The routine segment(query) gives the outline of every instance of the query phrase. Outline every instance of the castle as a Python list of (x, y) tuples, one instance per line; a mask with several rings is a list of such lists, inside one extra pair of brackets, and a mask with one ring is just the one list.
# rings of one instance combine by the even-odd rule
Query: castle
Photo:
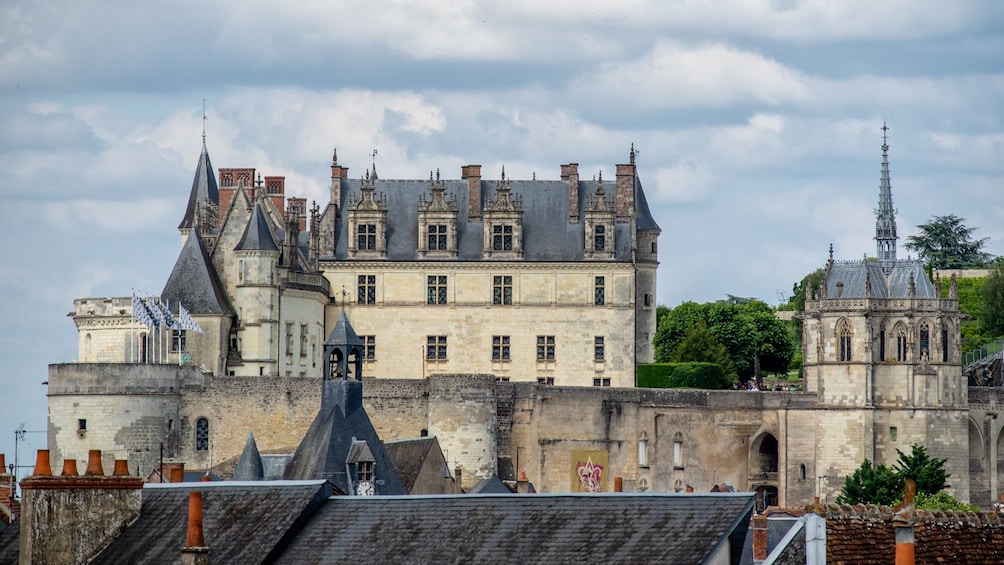
[[(324, 338), (344, 311), (363, 343), (357, 365), (365, 381), (364, 404), (380, 436), (386, 440), (436, 435), (451, 466), (463, 467), (465, 486), (481, 477), (526, 474), (543, 493), (609, 489), (617, 476), (627, 490), (683, 491), (733, 488), (757, 493), (757, 506), (803, 504), (816, 496), (833, 500), (847, 476), (865, 459), (889, 465), (914, 442), (948, 459), (949, 489), (958, 498), (989, 507), (999, 490), (1000, 390), (966, 386), (961, 373), (958, 301), (954, 283), (931, 282), (919, 262), (898, 260), (887, 145), (883, 140), (876, 259), (827, 262), (825, 280), (807, 301), (803, 322), (804, 393), (634, 389), (635, 364), (652, 361), (658, 228), (649, 210), (631, 151), (629, 163), (616, 166), (616, 182), (580, 180), (576, 163), (561, 166), (561, 181), (482, 179), (479, 165), (462, 166), (461, 179), (383, 180), (373, 166), (357, 181), (332, 157), (330, 202), (323, 208), (286, 196), (283, 177), (259, 177), (254, 169), (221, 168), (217, 178), (204, 143), (181, 229), (183, 248), (160, 298), (77, 299), (73, 315), (80, 337), (80, 361), (49, 367), (49, 445), (55, 459), (84, 459), (88, 449), (102, 449), (109, 459), (125, 457), (143, 475), (156, 465), (159, 450), (198, 469), (236, 459), (250, 428), (263, 451), (291, 453), (317, 413)], [(136, 321), (136, 302), (150, 319)]]

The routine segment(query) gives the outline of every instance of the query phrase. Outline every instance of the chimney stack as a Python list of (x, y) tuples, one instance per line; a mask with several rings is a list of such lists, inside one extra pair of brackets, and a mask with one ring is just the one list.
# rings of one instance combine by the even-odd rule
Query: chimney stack
[(462, 469), (460, 466), (456, 466), (454, 471), (455, 489), (455, 494), (463, 494), (462, 483)]
[(561, 164), (561, 180), (568, 181), (569, 209), (569, 220), (572, 222), (578, 222), (579, 218), (579, 184), (578, 163)]
[(125, 476), (105, 476), (102, 471), (100, 450), (89, 451), (88, 466), (84, 475), (78, 475), (76, 460), (68, 459), (63, 461), (63, 473), (59, 476), (52, 476), (48, 450), (38, 450), (34, 474), (21, 482), (22, 492), (20, 542), (20, 553), (22, 562), (57, 564), (72, 564), (88, 562), (102, 550), (130, 523), (140, 514), (143, 479)]
[(525, 472), (526, 471), (520, 471), (518, 476), (517, 485), (517, 494), (530, 494), (529, 481)]
[(182, 548), (182, 565), (208, 565), (209, 561), (208, 555), (209, 549), (204, 542), (202, 499), (202, 492), (194, 491), (189, 493), (188, 527), (185, 547)]
[(4, 454), (0, 452), (0, 523), (4, 524), (8, 524), (19, 515), (19, 507), (14, 497), (14, 487), (13, 476), (7, 468)]
[(170, 469), (170, 483), (180, 483), (184, 482), (184, 469), (183, 464), (180, 466), (175, 466)]
[(618, 476), (614, 478), (614, 492), (618, 493), (623, 492), (623, 478), (619, 476)]
[(284, 203), (285, 199), (285, 176), (266, 176), (264, 179), (264, 185), (265, 193), (281, 217), (284, 217), (285, 211)]
[(333, 149), (331, 172), (330, 203), (336, 206), (337, 210), (341, 210), (341, 181), (348, 178), (348, 168), (339, 166), (337, 162), (337, 149)]
[(475, 219), (480, 218), (482, 214), (481, 166), (482, 165), (467, 165), (462, 167), (462, 179), (467, 181), (468, 189), (468, 219)]
[(915, 513), (914, 498), (916, 494), (916, 482), (912, 479), (906, 479), (903, 501), (894, 515), (892, 522), (895, 527), (895, 565), (915, 565), (915, 542), (914, 529)]
[(753, 559), (757, 562), (761, 562), (765, 560), (769, 554), (768, 547), (768, 526), (767, 517), (762, 514), (755, 514), (752, 519), (753, 549)]

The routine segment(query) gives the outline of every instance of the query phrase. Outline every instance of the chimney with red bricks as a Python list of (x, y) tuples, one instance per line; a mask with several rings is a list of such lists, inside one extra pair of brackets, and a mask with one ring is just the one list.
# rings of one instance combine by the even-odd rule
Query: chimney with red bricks
[(21, 481), (22, 497), (22, 524), (20, 530), (20, 557), (22, 562), (43, 563), (52, 565), (86, 563), (95, 556), (120, 534), (125, 527), (139, 516), (143, 479), (122, 474), (128, 471), (125, 460), (115, 460), (116, 475), (104, 476), (100, 450), (90, 450), (85, 475), (78, 475), (76, 460), (64, 460), (61, 476), (52, 476), (48, 450), (39, 450), (33, 474)]
[(255, 168), (218, 168), (219, 214), (221, 226), (226, 215), (233, 200), (236, 190), (241, 187), (254, 188)]
[(481, 168), (481, 165), (466, 165), (462, 167), (462, 179), (467, 181), (468, 189), (468, 201), (469, 205), (468, 214), (469, 219), (476, 219), (481, 218), (482, 212)]
[(285, 176), (266, 176), (264, 179), (264, 185), (265, 193), (282, 218), (285, 212)]

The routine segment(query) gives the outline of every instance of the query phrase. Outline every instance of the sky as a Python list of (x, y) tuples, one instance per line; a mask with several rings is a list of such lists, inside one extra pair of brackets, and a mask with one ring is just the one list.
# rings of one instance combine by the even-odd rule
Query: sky
[(481, 164), (485, 180), (496, 179), (503, 166), (511, 178), (558, 179), (561, 163), (578, 162), (581, 178), (614, 173), (636, 144), (638, 171), (661, 232), (658, 302), (665, 305), (718, 300), (729, 294), (780, 303), (802, 276), (823, 265), (832, 242), (837, 260), (873, 256), (883, 125), (887, 121), (893, 195), (901, 242), (934, 215), (962, 216), (995, 255), (1004, 254), (1004, 5), (994, 0), (845, 0), (463, 1), (130, 1), (2, 0), (0, 9), (0, 223), (5, 227), (0, 256), (0, 451), (13, 463), (14, 430), (25, 424), (20, 463), (31, 466), (34, 451), (45, 446), (47, 365), (76, 359), (77, 335), (70, 313), (74, 298), (159, 294), (180, 250), (179, 225), (201, 148), (203, 124), (213, 167), (254, 167), (266, 175), (285, 175), (287, 194), (327, 203), (332, 149), (354, 179), (375, 160), (381, 178), (424, 178), (437, 167), (446, 178), (459, 178), (462, 164)]

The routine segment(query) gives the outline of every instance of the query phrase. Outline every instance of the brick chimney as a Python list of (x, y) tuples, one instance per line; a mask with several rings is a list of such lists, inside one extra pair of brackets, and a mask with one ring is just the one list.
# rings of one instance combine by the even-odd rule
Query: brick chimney
[(209, 549), (204, 541), (202, 502), (202, 492), (194, 491), (189, 493), (188, 527), (185, 546), (181, 549), (181, 565), (209, 565)]
[(768, 549), (768, 526), (767, 517), (762, 514), (757, 514), (752, 518), (753, 550), (753, 560), (757, 562), (761, 562), (765, 560), (769, 554)]
[(294, 213), (295, 215), (300, 233), (306, 231), (306, 198), (294, 197), (289, 197), (287, 205), (287, 218), (291, 218)]
[(529, 481), (525, 472), (526, 471), (520, 471), (517, 482), (517, 493), (522, 494), (530, 494)]
[(579, 218), (579, 184), (578, 163), (561, 164), (561, 180), (568, 181), (569, 209), (569, 219), (573, 222), (577, 222)]
[(282, 218), (285, 212), (284, 206), (285, 204), (285, 176), (266, 176), (264, 179), (264, 187), (266, 195), (269, 199)]
[(220, 225), (226, 216), (236, 191), (240, 187), (254, 187), (255, 168), (218, 168), (219, 213)]
[(615, 200), (616, 215), (617, 221), (630, 221), (635, 216), (635, 187), (636, 167), (633, 162), (629, 164), (620, 164), (616, 165), (616, 179), (617, 188)]
[(339, 166), (337, 162), (337, 149), (334, 149), (332, 157), (331, 170), (330, 202), (336, 206), (340, 211), (341, 207), (341, 181), (348, 178), (348, 168)]
[(481, 165), (473, 165), (467, 165), (462, 167), (462, 179), (468, 182), (468, 196), (469, 206), (468, 215), (469, 219), (476, 219), (481, 217), (482, 213), (481, 167)]
[[(22, 562), (43, 563), (52, 565), (86, 563), (117, 537), (126, 526), (139, 516), (143, 479), (121, 475), (105, 476), (102, 471), (100, 450), (89, 451), (88, 465), (84, 475), (76, 475), (76, 460), (64, 461), (63, 475), (52, 476), (48, 450), (39, 450), (33, 474), (21, 482), (22, 496), (22, 525), (20, 531), (20, 558)], [(116, 461), (115, 468), (120, 471), (127, 468), (124, 461)]]

